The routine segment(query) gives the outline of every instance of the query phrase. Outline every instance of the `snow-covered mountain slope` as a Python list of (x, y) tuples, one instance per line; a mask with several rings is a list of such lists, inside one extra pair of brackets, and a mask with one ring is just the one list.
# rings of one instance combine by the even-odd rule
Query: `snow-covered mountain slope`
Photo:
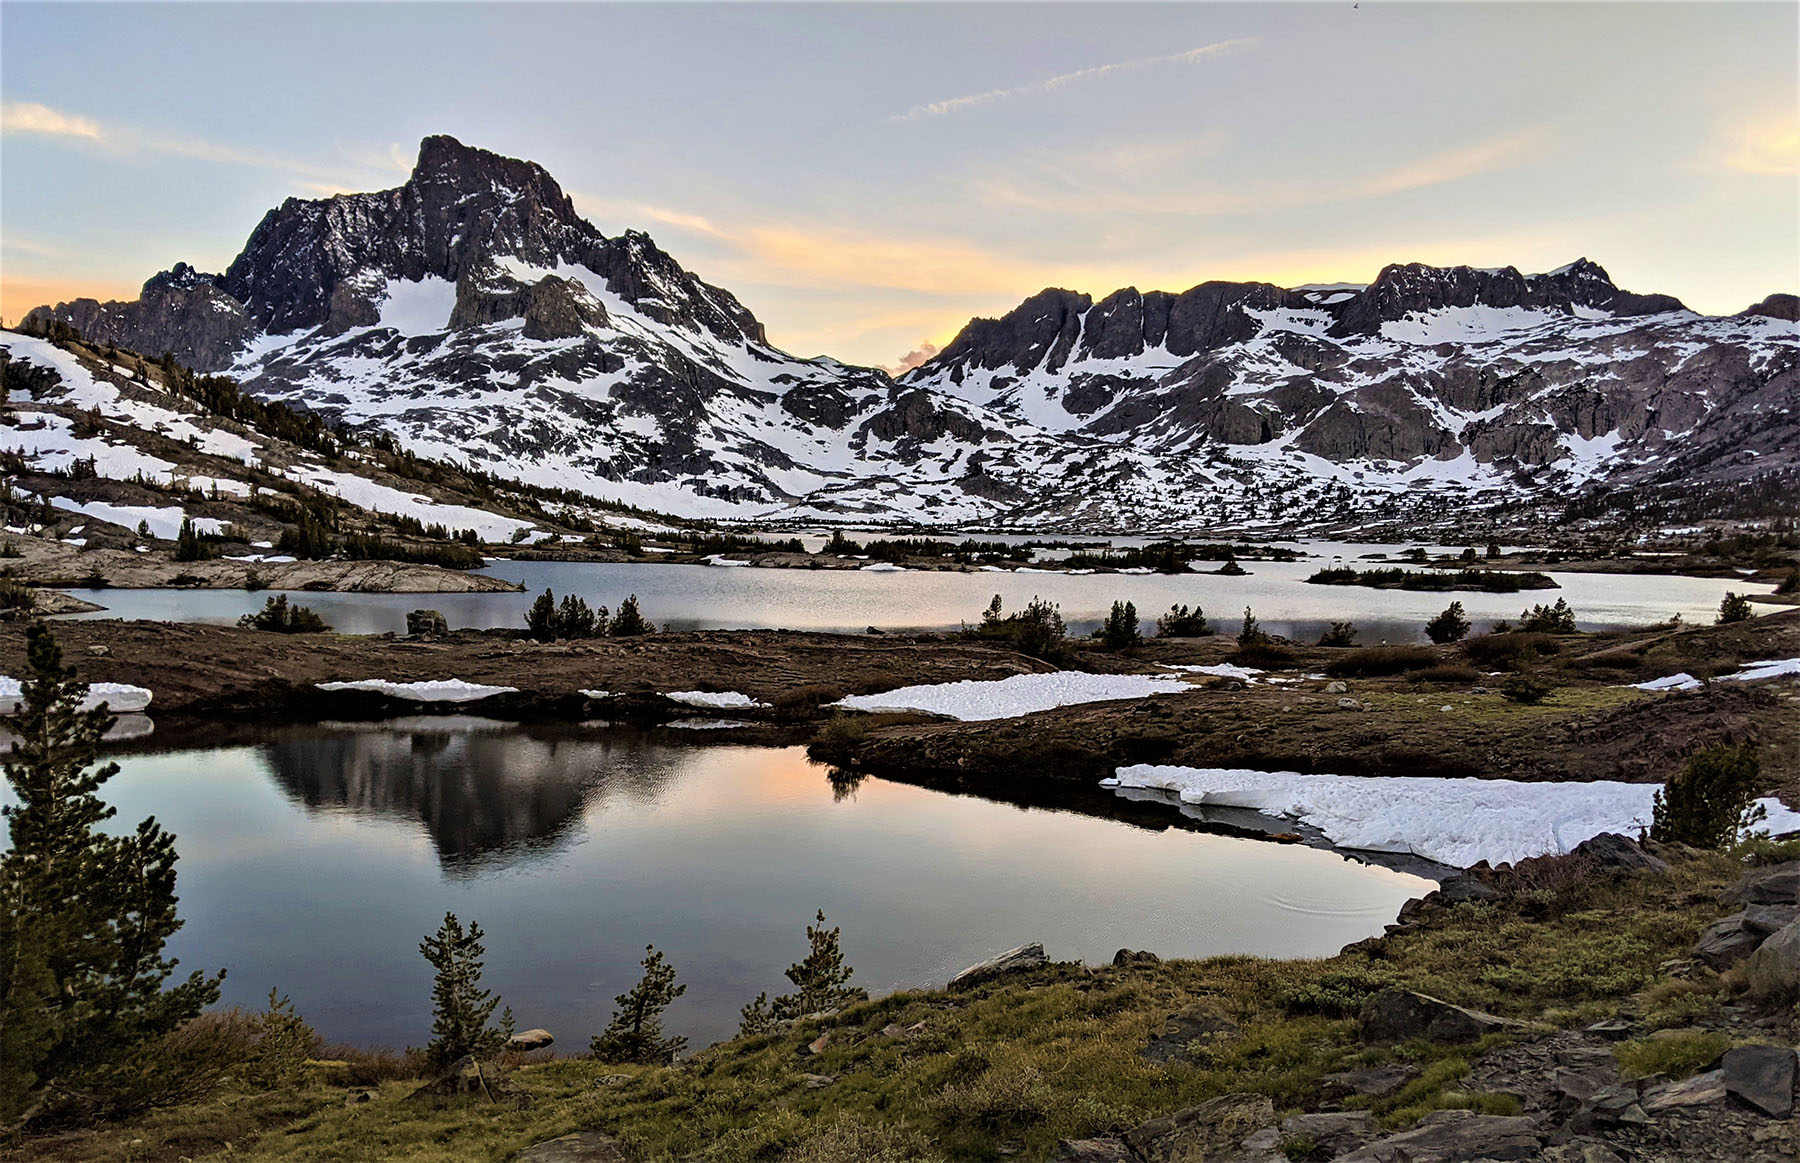
[(1397, 265), (1366, 287), (1207, 283), (1180, 294), (1121, 290), (1098, 303), (1074, 292), (1046, 290), (1000, 320), (975, 320), (938, 356), (897, 383), (881, 371), (782, 353), (732, 294), (698, 280), (639, 232), (608, 238), (584, 221), (541, 167), (428, 137), (409, 182), (391, 191), (285, 203), (269, 213), (223, 275), (179, 266), (152, 279), (134, 303), (76, 302), (32, 313), (69, 322), (88, 336), (232, 372), (248, 391), (391, 433), (409, 449), (525, 480), (694, 516), (900, 520), (1130, 531), (1415, 521), (1534, 496), (1559, 500), (1584, 482), (1627, 483), (1688, 467), (1726, 475), (1758, 471), (1793, 455), (1796, 369), (1792, 297), (1774, 297), (1742, 317), (1704, 319), (1667, 297), (1626, 294), (1585, 260), (1547, 275)]
[[(219, 414), (167, 385), (159, 366), (126, 354), (109, 359), (91, 349), (0, 331), (0, 372), (8, 389), (4, 418), (0, 418), (0, 470), (5, 477), (0, 506), (25, 525), (37, 499), (68, 513), (173, 541), (184, 519), (192, 519), (198, 532), (213, 534), (232, 526), (260, 537), (278, 536), (298, 504), (327, 503), (341, 510), (343, 527), (393, 535), (395, 523), (415, 522), (452, 531), (470, 530), (482, 542), (538, 541), (556, 533), (504, 503), (477, 503), (464, 493), (392, 474), (368, 449), (342, 449), (330, 438), (304, 446)], [(585, 512), (580, 515), (599, 525), (633, 530), (647, 525), (624, 514)], [(12, 533), (35, 531), (9, 524)]]

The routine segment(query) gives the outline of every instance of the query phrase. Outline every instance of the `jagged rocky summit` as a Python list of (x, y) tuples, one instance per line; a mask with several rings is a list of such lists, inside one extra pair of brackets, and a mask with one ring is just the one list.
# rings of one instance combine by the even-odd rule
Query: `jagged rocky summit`
[(1394, 264), (1366, 286), (1206, 282), (1179, 294), (1126, 288), (1104, 298), (1046, 289), (999, 319), (975, 319), (935, 358), (904, 376), (779, 351), (736, 297), (693, 276), (640, 232), (608, 237), (586, 222), (546, 170), (440, 137), (426, 138), (409, 181), (394, 190), (287, 202), (267, 214), (226, 272), (206, 275), (182, 263), (148, 281), (135, 302), (73, 301), (30, 314), (69, 322), (90, 338), (236, 375), (248, 390), (393, 434), (405, 447), (531, 480), (691, 515), (902, 520), (1096, 530), (1342, 530), (1386, 522), (1414, 527), (1490, 510), (1551, 512), (1582, 490), (1721, 488), (1786, 480), (1800, 469), (1800, 355), (1793, 295), (1777, 294), (1733, 317), (1701, 317), (1668, 296), (1626, 293), (1587, 259), (1546, 274)]

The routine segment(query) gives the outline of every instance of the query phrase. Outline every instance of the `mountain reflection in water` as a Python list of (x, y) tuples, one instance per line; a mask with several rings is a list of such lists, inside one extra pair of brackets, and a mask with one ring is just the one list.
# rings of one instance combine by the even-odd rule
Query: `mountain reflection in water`
[(681, 754), (614, 731), (582, 733), (579, 728), (532, 729), (481, 718), (423, 716), (379, 723), (328, 723), (311, 732), (264, 745), (271, 773), (285, 793), (310, 810), (387, 816), (422, 823), (448, 875), (471, 875), (483, 869), (507, 866), (559, 848), (572, 838), (586, 812), (615, 798), (649, 806), (659, 802), (679, 778)]

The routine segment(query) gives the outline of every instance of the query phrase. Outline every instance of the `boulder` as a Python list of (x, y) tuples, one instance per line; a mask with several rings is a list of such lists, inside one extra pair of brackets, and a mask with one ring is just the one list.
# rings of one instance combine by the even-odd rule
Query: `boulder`
[(833, 1085), (837, 1080), (836, 1076), (811, 1073), (805, 1073), (800, 1076), (801, 1082), (806, 1089), (821, 1089)]
[(524, 1053), (546, 1048), (555, 1043), (551, 1032), (541, 1028), (534, 1028), (511, 1035), (505, 1048), (510, 1051)]
[(1050, 964), (1042, 943), (1035, 942), (1003, 952), (995, 957), (968, 967), (956, 974), (946, 986), (951, 990), (966, 989), (1014, 973), (1039, 969)]
[(1791, 923), (1763, 941), (1749, 957), (1746, 967), (1748, 991), (1752, 998), (1765, 1002), (1791, 1002), (1800, 997), (1800, 921)]
[(1750, 956), (1773, 934), (1800, 918), (1800, 906), (1776, 904), (1747, 905), (1742, 911), (1717, 921), (1704, 931), (1694, 948), (1694, 954), (1714, 970), (1724, 970)]
[(610, 1136), (597, 1132), (581, 1132), (544, 1141), (527, 1148), (514, 1157), (514, 1163), (628, 1163), (628, 1159)]
[(1678, 1108), (1706, 1105), (1722, 1101), (1726, 1095), (1723, 1068), (1695, 1075), (1684, 1080), (1669, 1083), (1650, 1089), (1645, 1093), (1642, 1104), (1645, 1111), (1652, 1115)]
[(1536, 1158), (1540, 1147), (1540, 1135), (1534, 1120), (1524, 1117), (1485, 1115), (1463, 1110), (1443, 1110), (1426, 1115), (1413, 1129), (1372, 1142), (1337, 1159), (1337, 1163), (1466, 1163), (1470, 1160), (1512, 1161)]
[(1574, 848), (1573, 853), (1584, 855), (1601, 867), (1637, 874), (1666, 874), (1670, 869), (1666, 862), (1646, 852), (1634, 841), (1623, 835), (1615, 833), (1605, 833), (1583, 841)]
[(1175, 1061), (1181, 1061), (1202, 1065), (1211, 1062), (1211, 1049), (1237, 1041), (1242, 1035), (1237, 1025), (1204, 1003), (1195, 1003), (1172, 1015), (1153, 1032), (1148, 1043), (1138, 1054), (1143, 1060), (1160, 1065)]
[(1787, 1046), (1757, 1044), (1736, 1047), (1724, 1053), (1721, 1064), (1725, 1092), (1771, 1118), (1786, 1119), (1793, 1114), (1796, 1071), (1795, 1051)]
[(1111, 962), (1114, 967), (1124, 968), (1128, 967), (1154, 965), (1160, 963), (1160, 958), (1154, 952), (1121, 948), (1115, 954)]
[(1328, 683), (1324, 689), (1324, 693), (1329, 694), (1346, 694), (1348, 690), (1347, 682), (1339, 680)]
[(1143, 1163), (1188, 1163), (1192, 1161), (1219, 1161), (1282, 1160), (1282, 1154), (1240, 1147), (1244, 1140), (1275, 1123), (1273, 1102), (1265, 1095), (1230, 1094), (1137, 1126), (1122, 1135), (1126, 1147)]
[(1279, 1126), (1266, 1128), (1245, 1139), (1242, 1146), (1250, 1150), (1279, 1150), (1283, 1142), (1306, 1141), (1313, 1143), (1315, 1152), (1323, 1151), (1333, 1158), (1363, 1146), (1376, 1132), (1372, 1112), (1363, 1110), (1294, 1115), (1284, 1119)]
[(1326, 1075), (1319, 1079), (1319, 1090), (1324, 1097), (1334, 1099), (1355, 1095), (1373, 1098), (1385, 1097), (1397, 1091), (1419, 1073), (1416, 1069), (1398, 1064), (1386, 1064)]
[(1359, 1017), (1358, 1038), (1365, 1042), (1400, 1042), (1415, 1038), (1444, 1043), (1472, 1042), (1490, 1033), (1525, 1028), (1523, 1023), (1468, 1009), (1416, 992), (1397, 988), (1380, 991), (1366, 1002)]
[(1755, 869), (1720, 895), (1720, 904), (1727, 906), (1800, 904), (1800, 860)]
[(440, 636), (449, 634), (449, 628), (445, 617), (440, 611), (429, 609), (421, 609), (408, 612), (406, 616), (407, 635), (412, 636)]

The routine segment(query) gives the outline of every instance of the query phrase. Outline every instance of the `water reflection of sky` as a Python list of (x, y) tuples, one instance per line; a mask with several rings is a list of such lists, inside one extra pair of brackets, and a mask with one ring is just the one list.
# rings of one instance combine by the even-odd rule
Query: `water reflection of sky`
[(803, 954), (803, 925), (819, 907), (839, 926), (859, 983), (877, 991), (940, 982), (961, 966), (1011, 945), (1042, 939), (1053, 956), (1102, 961), (1123, 945), (1188, 956), (1228, 952), (1317, 956), (1378, 931), (1425, 882), (1320, 851), (1015, 806), (869, 779), (841, 798), (797, 748), (669, 747), (621, 734), (533, 732), (464, 721), (448, 732), (435, 725), (284, 732), (257, 746), (124, 757), (124, 772), (106, 787), (123, 827), (152, 812), (178, 835), (183, 929), (173, 947), (188, 967), (228, 966), (227, 999), (253, 1005), (277, 985), (331, 1038), (400, 1045), (427, 1037), (429, 974), (416, 943), (450, 909), (488, 929), (489, 977), (526, 1024), (550, 1027), (574, 1050), (606, 1021), (611, 997), (631, 984), (646, 941), (665, 949), (690, 988), (671, 1013), (673, 1027), (703, 1043), (730, 1033), (739, 1007), (758, 992), (783, 988), (782, 969)]
[[(1146, 621), (1178, 602), (1202, 607), (1217, 623), (1233, 627), (1249, 604), (1271, 633), (1315, 637), (1329, 620), (1356, 620), (1364, 642), (1422, 640), (1422, 625), (1453, 599), (1461, 601), (1478, 630), (1496, 618), (1516, 619), (1525, 606), (1565, 597), (1585, 630), (1656, 623), (1678, 614), (1690, 621), (1710, 622), (1726, 589), (1766, 591), (1731, 579), (1553, 573), (1562, 589), (1514, 594), (1424, 593), (1308, 585), (1303, 580), (1337, 555), (1354, 562), (1361, 546), (1319, 544), (1316, 557), (1297, 562), (1249, 562), (1249, 577), (1022, 573), (741, 569), (655, 564), (499, 562), (484, 572), (527, 585), (527, 593), (473, 594), (388, 594), (308, 593), (302, 600), (340, 630), (355, 633), (404, 632), (406, 612), (427, 604), (442, 611), (453, 627), (519, 627), (533, 595), (547, 586), (612, 607), (628, 594), (637, 594), (648, 617), (672, 628), (778, 628), (859, 632), (871, 625), (892, 629), (950, 629), (977, 618), (996, 592), (1014, 609), (1036, 595), (1057, 602), (1074, 632), (1086, 632), (1103, 619), (1113, 600), (1132, 600)], [(82, 594), (109, 608), (93, 616), (227, 623), (262, 605), (265, 594), (226, 590), (109, 590)]]

